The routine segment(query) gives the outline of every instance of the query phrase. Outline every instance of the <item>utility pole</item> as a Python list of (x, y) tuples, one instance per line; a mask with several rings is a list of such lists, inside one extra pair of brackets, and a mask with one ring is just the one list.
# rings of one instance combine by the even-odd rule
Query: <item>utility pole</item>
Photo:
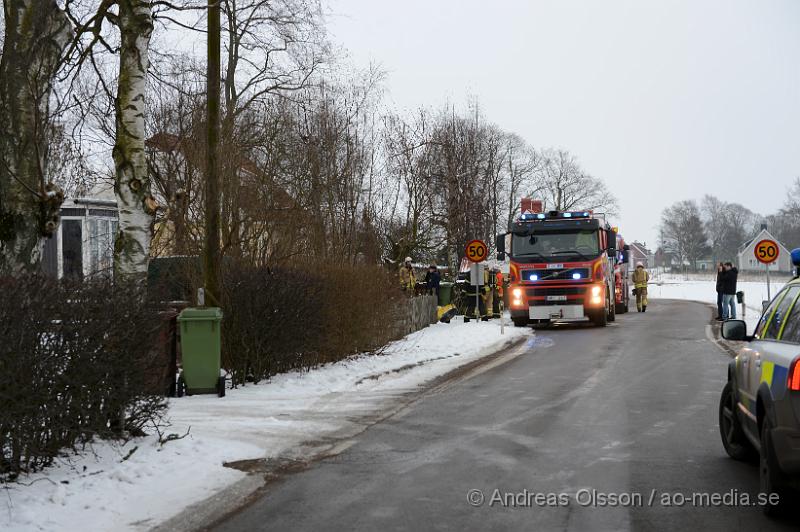
[(220, 206), (219, 197), (220, 193), (218, 153), (220, 122), (220, 0), (208, 0), (207, 57), (207, 161), (205, 195), (205, 245), (203, 261), (205, 294), (209, 299), (213, 306), (220, 306), (221, 295), (220, 282)]

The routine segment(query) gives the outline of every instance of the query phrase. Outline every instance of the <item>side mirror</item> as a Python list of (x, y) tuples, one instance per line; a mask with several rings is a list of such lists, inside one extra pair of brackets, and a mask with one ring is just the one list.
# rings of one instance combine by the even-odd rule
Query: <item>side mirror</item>
[(612, 230), (607, 230), (607, 240), (608, 244), (607, 251), (608, 256), (611, 257), (616, 258), (617, 254), (616, 247), (616, 243), (617, 233)]
[(505, 246), (505, 240), (506, 234), (498, 234), (497, 236), (496, 234), (495, 244), (498, 255), (502, 253), (505, 254), (506, 251)]
[(745, 321), (739, 320), (729, 320), (722, 323), (722, 337), (727, 340), (736, 341), (749, 341), (749, 337), (747, 335), (747, 326)]
[(506, 252), (505, 245), (506, 233), (496, 235), (495, 245), (497, 252), (497, 261), (504, 261), (506, 257)]

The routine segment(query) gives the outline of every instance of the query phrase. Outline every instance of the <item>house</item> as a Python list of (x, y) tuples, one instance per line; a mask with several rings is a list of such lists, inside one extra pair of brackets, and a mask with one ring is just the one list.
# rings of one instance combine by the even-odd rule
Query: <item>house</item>
[(629, 256), (630, 263), (634, 265), (641, 261), (646, 269), (655, 266), (655, 255), (647, 248), (645, 243), (635, 241), (628, 246), (630, 247)]
[[(242, 242), (248, 243), (248, 251), (260, 258), (292, 254), (303, 247), (302, 234), (312, 217), (301, 208), (298, 201), (261, 169), (257, 163), (243, 156), (234, 160), (226, 159), (226, 164), (235, 169), (237, 179), (224, 184), (220, 193), (222, 208), (221, 247), (237, 249)], [(199, 203), (202, 199), (203, 173), (205, 165), (204, 153), (194, 138), (160, 132), (146, 140), (154, 195), (159, 204), (164, 206), (155, 220), (151, 256), (158, 257), (193, 254), (204, 233), (204, 221)]]
[(793, 266), (789, 250), (769, 232), (766, 225), (762, 225), (761, 230), (753, 239), (749, 240), (740, 246), (737, 256), (738, 269), (741, 271), (766, 271), (766, 266), (757, 260), (755, 254), (755, 248), (758, 243), (765, 239), (773, 240), (778, 244), (779, 250), (778, 260), (769, 265), (769, 272), (789, 273), (793, 273)]
[(112, 272), (114, 240), (118, 229), (118, 214), (117, 205), (113, 190), (110, 186), (100, 186), (75, 198), (67, 198), (60, 210), (61, 221), (54, 235), (45, 240), (42, 258), (42, 269), (45, 274), (57, 278), (76, 277), (81, 279), (97, 275), (108, 275)]

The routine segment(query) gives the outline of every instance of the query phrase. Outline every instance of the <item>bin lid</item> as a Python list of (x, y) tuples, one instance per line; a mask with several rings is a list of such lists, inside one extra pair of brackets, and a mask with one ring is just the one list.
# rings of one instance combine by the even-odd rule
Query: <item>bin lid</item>
[(223, 313), (221, 309), (217, 307), (201, 307), (199, 308), (187, 308), (181, 311), (180, 315), (177, 318), (178, 321), (221, 321), (223, 317)]

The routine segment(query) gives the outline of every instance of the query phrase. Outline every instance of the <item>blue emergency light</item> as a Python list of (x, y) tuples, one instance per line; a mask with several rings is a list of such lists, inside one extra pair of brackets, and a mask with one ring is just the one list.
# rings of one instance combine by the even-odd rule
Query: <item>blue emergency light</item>
[(531, 274), (529, 278), (530, 281), (537, 281), (539, 278), (537, 274)]
[(571, 211), (562, 212), (554, 211), (547, 213), (530, 213), (528, 212), (520, 214), (519, 221), (542, 220), (551, 219), (566, 218), (570, 219), (575, 218), (591, 218), (591, 212), (587, 211), (579, 211), (575, 212)]
[(581, 274), (578, 272), (576, 272), (572, 274), (572, 279), (577, 280), (581, 279)]
[(791, 251), (791, 259), (794, 266), (800, 267), (800, 248), (797, 248)]

